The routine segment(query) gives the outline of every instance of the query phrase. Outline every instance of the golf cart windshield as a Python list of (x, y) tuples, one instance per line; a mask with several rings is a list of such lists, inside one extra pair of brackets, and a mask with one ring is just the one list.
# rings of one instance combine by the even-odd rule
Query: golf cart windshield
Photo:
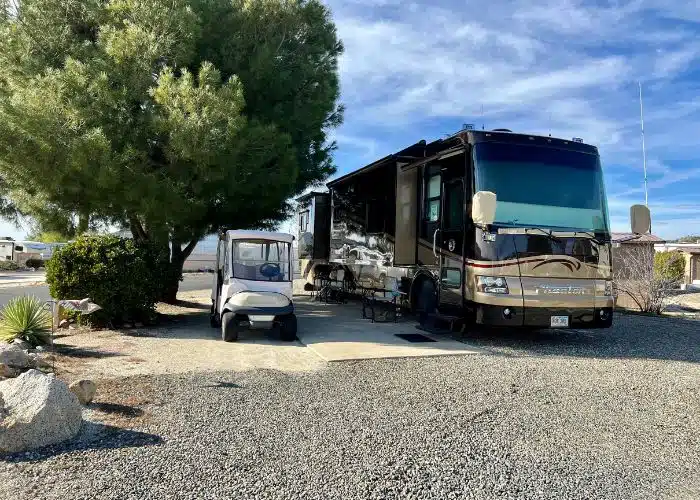
[(290, 274), (290, 244), (286, 242), (260, 239), (238, 239), (232, 241), (232, 262), (233, 278), (258, 281), (291, 281)]

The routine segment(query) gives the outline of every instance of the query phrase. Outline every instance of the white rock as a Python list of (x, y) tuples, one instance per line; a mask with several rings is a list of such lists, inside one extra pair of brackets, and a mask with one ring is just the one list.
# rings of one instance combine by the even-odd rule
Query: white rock
[(0, 344), (0, 363), (13, 367), (20, 368), (25, 368), (29, 366), (29, 359), (26, 352), (17, 345), (15, 344)]
[(46, 375), (36, 370), (29, 370), (16, 378), (0, 382), (0, 394), (4, 401), (4, 417), (0, 422), (0, 453), (12, 453), (41, 447), (61, 442), (74, 437), (80, 429), (82, 421), (82, 411), (79, 401), (63, 382), (50, 375)]
[(11, 344), (16, 345), (22, 349), (22, 350), (27, 351), (33, 349), (33, 347), (31, 344), (24, 340), (19, 338), (15, 338)]
[(95, 395), (97, 387), (95, 383), (90, 380), (85, 379), (74, 382), (69, 385), (69, 389), (76, 395), (81, 404), (86, 405), (90, 403), (93, 399)]
[(68, 328), (70, 322), (68, 319), (64, 319), (62, 320), (61, 320), (58, 326), (58, 328)]

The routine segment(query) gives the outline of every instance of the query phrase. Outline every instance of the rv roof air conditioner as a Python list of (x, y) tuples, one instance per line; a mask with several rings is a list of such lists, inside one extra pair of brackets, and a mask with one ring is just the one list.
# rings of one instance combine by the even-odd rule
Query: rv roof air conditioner
[(498, 129), (493, 129), (493, 131), (498, 132), (511, 132), (512, 134), (512, 130), (504, 128), (496, 128)]

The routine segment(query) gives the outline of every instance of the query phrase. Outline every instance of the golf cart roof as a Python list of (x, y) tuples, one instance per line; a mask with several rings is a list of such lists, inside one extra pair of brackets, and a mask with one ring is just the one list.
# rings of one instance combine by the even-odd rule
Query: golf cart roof
[(291, 234), (278, 232), (274, 232), (250, 230), (227, 230), (226, 232), (227, 238), (231, 240), (250, 239), (262, 239), (266, 240), (287, 242), (291, 244), (294, 238)]

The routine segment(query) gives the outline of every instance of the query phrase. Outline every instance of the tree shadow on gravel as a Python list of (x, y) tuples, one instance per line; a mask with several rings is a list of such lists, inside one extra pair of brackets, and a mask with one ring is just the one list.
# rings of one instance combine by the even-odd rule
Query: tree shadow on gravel
[(130, 418), (141, 417), (145, 411), (139, 408), (121, 404), (101, 402), (92, 402), (89, 407), (91, 408), (107, 414)]
[(109, 357), (122, 356), (123, 354), (116, 352), (83, 348), (64, 345), (62, 344), (54, 344), (53, 348), (55, 353), (68, 357), (75, 358), (104, 358)]
[(509, 356), (531, 355), (604, 358), (651, 359), (700, 363), (700, 322), (681, 318), (653, 317), (637, 315), (616, 314), (612, 328), (605, 329), (577, 330), (533, 330), (470, 328), (464, 334), (461, 340), (484, 349), (493, 354)]
[(0, 462), (17, 463), (45, 460), (56, 456), (90, 450), (104, 450), (129, 448), (158, 445), (164, 442), (160, 436), (153, 434), (132, 430), (125, 429), (94, 422), (85, 421), (78, 435), (73, 439), (66, 442), (25, 452), (4, 455), (0, 455)]

